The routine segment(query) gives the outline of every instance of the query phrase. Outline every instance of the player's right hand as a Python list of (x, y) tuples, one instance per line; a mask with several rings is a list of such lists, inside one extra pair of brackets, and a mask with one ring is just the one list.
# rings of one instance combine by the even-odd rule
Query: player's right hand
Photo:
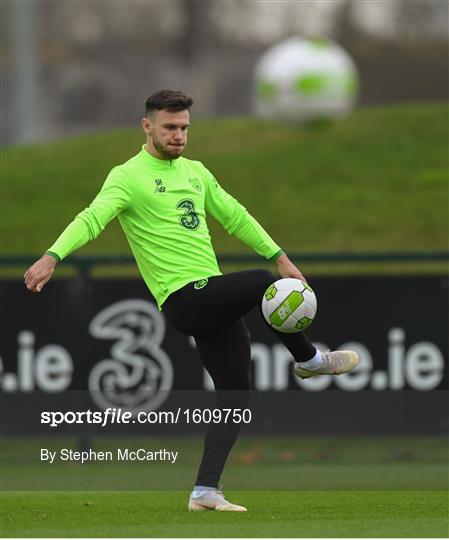
[(32, 292), (40, 292), (44, 286), (51, 278), (54, 272), (57, 262), (55, 258), (49, 255), (45, 254), (28, 269), (24, 275), (25, 286)]
[(284, 252), (276, 261), (277, 266), (279, 274), (283, 278), (293, 278), (298, 279), (306, 283), (307, 282), (304, 276), (300, 270), (293, 264)]

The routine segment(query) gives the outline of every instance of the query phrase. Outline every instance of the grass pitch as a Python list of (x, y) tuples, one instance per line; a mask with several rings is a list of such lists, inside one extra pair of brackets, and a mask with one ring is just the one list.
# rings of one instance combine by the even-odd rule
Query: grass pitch
[(129, 448), (163, 447), (179, 451), (181, 456), (176, 464), (127, 463), (124, 467), (106, 463), (70, 464), (39, 464), (38, 447), (75, 447), (76, 440), (63, 439), (3, 441), (2, 446), (1, 536), (10, 537), (444, 537), (448, 535), (448, 447), (446, 438), (381, 438), (371, 439), (349, 438), (330, 439), (264, 438), (241, 438), (232, 453), (223, 478), (228, 499), (248, 507), (248, 513), (187, 512), (187, 500), (200, 455), (201, 439), (98, 439), (93, 441), (95, 449), (125, 446)]
[(249, 507), (247, 513), (201, 512), (188, 514), (186, 492), (12, 492), (3, 494), (4, 517), (1, 532), (2, 536), (21, 537), (374, 537), (446, 537), (448, 533), (447, 508), (449, 495), (443, 491), (256, 491), (228, 492), (229, 499)]
[[(195, 120), (190, 131), (187, 157), (200, 160), (212, 170), (224, 188), (239, 199), (286, 251), (338, 251), (447, 249), (448, 236), (447, 229), (448, 107), (444, 104), (409, 105), (360, 109), (340, 121), (322, 127), (308, 128), (248, 118)], [(110, 169), (138, 152), (144, 141), (143, 133), (138, 128), (89, 135), (50, 143), (5, 149), (0, 154), (3, 176), (3, 254), (43, 253), (79, 211), (86, 207), (97, 193)], [(79, 254), (129, 254), (129, 248), (118, 222), (110, 224), (99, 240), (80, 250)], [(248, 248), (227, 233), (212, 219), (209, 224), (217, 253), (247, 252)]]

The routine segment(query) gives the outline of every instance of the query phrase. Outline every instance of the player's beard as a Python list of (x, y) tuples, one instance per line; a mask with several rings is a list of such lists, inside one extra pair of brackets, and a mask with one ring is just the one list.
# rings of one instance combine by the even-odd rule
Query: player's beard
[(179, 158), (182, 154), (184, 150), (185, 146), (182, 147), (182, 151), (178, 153), (178, 152), (169, 150), (171, 149), (169, 148), (171, 147), (165, 146), (157, 139), (155, 135), (152, 135), (152, 139), (153, 145), (154, 147), (161, 156), (165, 159), (169, 159), (171, 160)]

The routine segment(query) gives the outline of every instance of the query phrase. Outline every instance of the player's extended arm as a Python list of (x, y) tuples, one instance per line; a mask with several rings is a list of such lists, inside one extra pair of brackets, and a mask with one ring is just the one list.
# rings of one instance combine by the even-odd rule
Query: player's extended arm
[(288, 277), (300, 279), (306, 281), (301, 271), (292, 263), (288, 257), (263, 228), (247, 211), (239, 202), (223, 189), (211, 175), (209, 172), (206, 197), (206, 209), (222, 224), (229, 234), (232, 234), (245, 243), (260, 255), (267, 259), (276, 261), (279, 274), (283, 277)]
[(131, 198), (131, 194), (119, 169), (115, 168), (110, 173), (101, 190), (88, 208), (78, 214), (44, 255), (27, 270), (24, 276), (26, 287), (33, 292), (40, 292), (44, 286), (51, 278), (57, 263), (71, 253), (97, 237), (101, 233), (108, 223), (129, 205)]

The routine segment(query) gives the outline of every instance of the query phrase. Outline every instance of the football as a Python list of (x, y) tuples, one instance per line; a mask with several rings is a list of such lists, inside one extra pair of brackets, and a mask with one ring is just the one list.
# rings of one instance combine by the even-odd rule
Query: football
[(358, 74), (356, 66), (349, 55), (341, 46), (329, 40), (308, 40), (297, 37), (292, 37), (273, 46), (262, 55), (255, 68), (254, 103), (256, 114), (265, 118), (298, 122), (339, 118), (351, 110), (356, 103), (358, 91)]
[(315, 317), (317, 310), (317, 302), (315, 294), (311, 287), (299, 279), (288, 278), (278, 280), (269, 286), (265, 292), (262, 301), (262, 312), (267, 323), (276, 330), (285, 333), (293, 333), (304, 330), (311, 324)]

